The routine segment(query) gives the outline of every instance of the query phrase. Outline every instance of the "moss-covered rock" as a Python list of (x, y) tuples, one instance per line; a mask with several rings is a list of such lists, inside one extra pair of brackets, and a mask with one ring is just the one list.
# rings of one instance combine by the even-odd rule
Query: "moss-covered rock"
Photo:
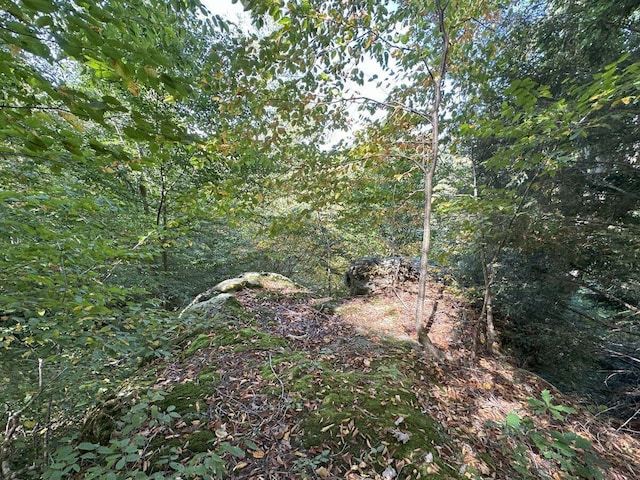
[(210, 317), (221, 311), (223, 307), (229, 308), (232, 303), (237, 303), (237, 301), (231, 293), (221, 293), (208, 299), (191, 305), (184, 310), (181, 314), (182, 316), (186, 313), (193, 315), (206, 316)]
[(235, 278), (224, 280), (208, 290), (196, 296), (192, 302), (180, 313), (179, 318), (187, 314), (212, 315), (219, 311), (219, 307), (225, 304), (231, 294), (245, 288), (258, 289), (265, 289), (275, 291), (284, 291), (302, 293), (306, 295), (310, 293), (306, 288), (296, 283), (290, 279), (280, 274), (269, 272), (247, 272)]
[(214, 287), (217, 291), (224, 293), (229, 293), (238, 291), (244, 288), (262, 288), (262, 284), (257, 280), (251, 278), (237, 277), (238, 278), (229, 279), (221, 282)]
[(117, 427), (118, 421), (127, 405), (127, 400), (123, 397), (112, 396), (101, 404), (87, 413), (82, 426), (80, 438), (83, 441), (103, 445), (107, 445)]

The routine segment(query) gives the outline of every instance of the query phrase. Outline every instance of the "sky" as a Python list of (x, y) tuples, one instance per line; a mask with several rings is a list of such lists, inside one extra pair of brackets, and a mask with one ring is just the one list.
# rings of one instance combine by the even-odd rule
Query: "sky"
[(240, 1), (238, 1), (234, 4), (231, 0), (201, 0), (204, 5), (213, 13), (230, 20), (235, 21), (246, 15)]
[[(204, 5), (214, 14), (218, 15), (241, 26), (246, 25), (248, 29), (250, 24), (249, 16), (244, 10), (240, 1), (234, 3), (230, 0), (201, 0)], [(344, 93), (345, 97), (356, 96), (362, 96), (372, 98), (380, 101), (384, 101), (388, 93), (371, 83), (359, 86), (348, 80)], [(351, 132), (333, 132), (328, 135), (333, 139), (332, 143), (342, 140), (353, 135), (354, 131), (364, 126), (358, 118), (359, 116), (356, 103), (349, 109), (353, 123)], [(366, 77), (376, 74), (382, 77), (383, 73), (379, 66), (373, 59), (367, 59), (361, 66), (366, 72)]]

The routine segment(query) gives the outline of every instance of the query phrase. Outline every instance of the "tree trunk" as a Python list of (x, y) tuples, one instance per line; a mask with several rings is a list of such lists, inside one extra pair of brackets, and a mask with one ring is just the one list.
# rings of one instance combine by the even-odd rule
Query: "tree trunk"
[(484, 320), (484, 332), (485, 348), (488, 353), (495, 354), (495, 347), (497, 339), (496, 334), (493, 316), (493, 309), (492, 304), (493, 298), (492, 287), (495, 277), (495, 269), (493, 264), (487, 266), (486, 246), (483, 244), (481, 248), (481, 257), (484, 285), (484, 294), (483, 305), (477, 328), (474, 349), (474, 353), (477, 352), (478, 345), (482, 331), (482, 324)]
[(436, 163), (432, 157), (431, 165), (425, 176), (425, 184), (424, 193), (425, 197), (424, 212), (423, 239), (421, 252), (420, 273), (417, 303), (416, 310), (416, 328), (418, 340), (428, 354), (439, 358), (442, 356), (441, 352), (435, 347), (428, 336), (429, 330), (425, 319), (426, 315), (426, 288), (428, 277), (428, 257), (430, 249), (431, 224), (432, 206), (432, 189), (433, 175)]

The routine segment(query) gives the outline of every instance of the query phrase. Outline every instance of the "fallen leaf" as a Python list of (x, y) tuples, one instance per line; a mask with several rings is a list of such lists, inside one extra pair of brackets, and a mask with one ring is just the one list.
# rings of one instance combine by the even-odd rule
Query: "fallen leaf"
[(436, 474), (440, 471), (440, 467), (435, 463), (431, 463), (426, 469), (428, 474)]
[(327, 478), (330, 476), (330, 472), (324, 467), (321, 467), (317, 469), (316, 468), (315, 472), (318, 477), (323, 478)]
[(396, 470), (391, 466), (388, 466), (382, 473), (382, 478), (385, 480), (391, 480), (395, 478), (396, 478), (397, 474)]
[(403, 432), (399, 430), (393, 430), (392, 433), (398, 442), (402, 442), (400, 443), (405, 444), (410, 441), (410, 434)]
[(321, 429), (321, 432), (324, 433), (330, 429), (336, 424), (333, 423), (331, 424), (330, 424), (326, 426)]
[(246, 462), (240, 462), (232, 469), (235, 471), (241, 470), (242, 469), (248, 465), (248, 463)]
[(265, 452), (261, 450), (256, 450), (251, 453), (254, 458), (259, 459), (264, 458), (265, 454)]

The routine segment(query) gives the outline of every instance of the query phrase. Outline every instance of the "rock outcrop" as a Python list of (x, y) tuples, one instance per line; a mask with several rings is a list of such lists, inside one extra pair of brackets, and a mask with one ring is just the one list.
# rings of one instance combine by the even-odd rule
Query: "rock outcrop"
[(192, 302), (180, 312), (179, 317), (182, 317), (185, 313), (189, 313), (213, 315), (223, 305), (232, 297), (232, 292), (236, 292), (245, 288), (255, 289), (266, 288), (272, 288), (281, 289), (285, 288), (307, 291), (302, 285), (297, 284), (287, 277), (273, 272), (247, 272), (237, 277), (223, 281), (206, 291), (196, 296)]
[(419, 264), (416, 259), (396, 256), (381, 259), (376, 257), (366, 257), (355, 260), (346, 272), (344, 280), (352, 296), (373, 294), (400, 286), (405, 287), (418, 281), (419, 275)]

